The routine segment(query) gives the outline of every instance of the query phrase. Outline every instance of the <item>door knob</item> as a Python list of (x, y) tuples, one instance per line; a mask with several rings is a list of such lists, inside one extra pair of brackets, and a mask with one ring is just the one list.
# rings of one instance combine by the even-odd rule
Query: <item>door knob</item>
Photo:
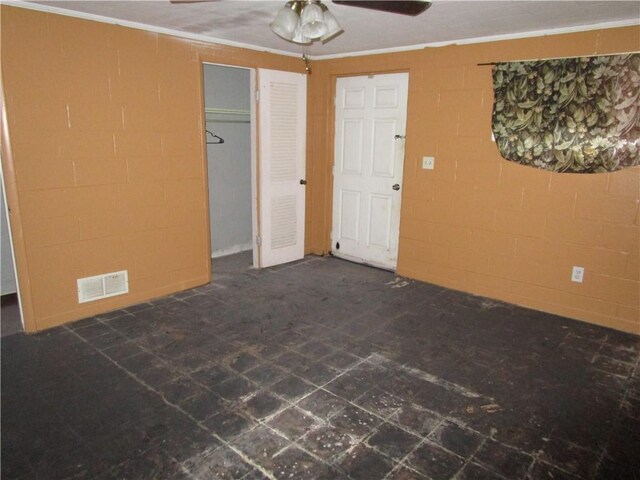
[(307, 183), (308, 182), (304, 179), (301, 179), (299, 183), (302, 185), (306, 185)]
[(394, 184), (392, 187), (392, 189), (396, 191), (400, 190), (400, 185), (398, 184)]

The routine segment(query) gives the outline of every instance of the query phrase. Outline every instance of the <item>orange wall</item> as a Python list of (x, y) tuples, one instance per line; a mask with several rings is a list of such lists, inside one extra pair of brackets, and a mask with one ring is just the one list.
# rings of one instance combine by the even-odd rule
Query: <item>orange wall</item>
[[(26, 326), (30, 332), (205, 283), (209, 280), (206, 168), (203, 150), (201, 61), (302, 72), (300, 59), (241, 49), (208, 45), (137, 30), (11, 7), (1, 6), (2, 72), (8, 122), (2, 122), (2, 155)], [(492, 96), (491, 67), (476, 67), (481, 62), (633, 51), (640, 45), (639, 28), (623, 28), (549, 37), (428, 49), (419, 51), (313, 62), (313, 74), (309, 77), (306, 251), (325, 254), (329, 249), (332, 192), (333, 96), (336, 76), (392, 71), (410, 71), (410, 88), (399, 268), (403, 275), (640, 334), (639, 213), (640, 168), (598, 175), (555, 175), (502, 161), (490, 137)], [(76, 301), (76, 278), (127, 268), (130, 276), (130, 294), (79, 306)], [(584, 284), (568, 281), (572, 264), (586, 267)], [(436, 170), (428, 172), (418, 168), (422, 155), (436, 156)]]
[[(398, 270), (399, 274), (445, 286), (631, 332), (640, 333), (639, 231), (640, 167), (609, 174), (555, 174), (503, 161), (491, 139), (491, 118), (493, 99), (491, 68), (476, 63), (637, 51), (640, 44), (640, 28), (631, 27), (516, 40), (437, 48), (391, 54), (372, 55), (314, 62), (309, 88), (308, 162), (311, 169), (313, 221), (308, 232), (310, 249), (316, 253), (329, 252), (332, 199), (331, 170), (333, 162), (333, 100), (336, 77), (407, 70), (410, 75), (408, 115)], [(585, 267), (584, 284), (569, 281), (573, 264)], [(435, 171), (421, 170), (421, 156), (435, 156)]]
[[(3, 161), (26, 328), (31, 332), (205, 283), (210, 279), (206, 175), (203, 145), (201, 61), (241, 66), (304, 71), (300, 59), (235, 48), (202, 44), (148, 32), (13, 7), (1, 6), (2, 72), (8, 122), (3, 122)], [(76, 279), (124, 269), (128, 270), (130, 294), (81, 305), (77, 304)]]

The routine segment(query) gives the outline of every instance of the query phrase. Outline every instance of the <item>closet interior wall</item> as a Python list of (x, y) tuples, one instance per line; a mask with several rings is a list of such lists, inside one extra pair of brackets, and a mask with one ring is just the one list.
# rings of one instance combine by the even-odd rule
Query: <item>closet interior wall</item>
[(218, 257), (252, 249), (251, 160), (250, 85), (250, 70), (246, 69), (204, 64), (205, 92), (205, 108), (208, 168), (211, 245), (212, 258)]

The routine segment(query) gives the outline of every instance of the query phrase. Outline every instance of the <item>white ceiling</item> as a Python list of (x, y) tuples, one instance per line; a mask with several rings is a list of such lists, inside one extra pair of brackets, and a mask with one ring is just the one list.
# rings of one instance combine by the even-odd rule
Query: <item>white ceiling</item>
[[(307, 49), (307, 54), (316, 57), (346, 54), (375, 50), (392, 49), (428, 44), (501, 36), (523, 36), (558, 30), (577, 30), (622, 24), (636, 24), (640, 22), (640, 1), (466, 1), (448, 0), (434, 1), (430, 9), (416, 17), (412, 17), (338, 5), (323, 0), (344, 27), (345, 33), (324, 45), (317, 43)], [(35, 1), (29, 3), (73, 11), (80, 14), (90, 14), (172, 30), (216, 41), (240, 43), (257, 48), (300, 54), (302, 47), (285, 41), (271, 32), (268, 25), (286, 1), (257, 1), (245, 0), (174, 4), (166, 0), (143, 1), (137, 0), (106, 1), (102, 0), (59, 1)]]

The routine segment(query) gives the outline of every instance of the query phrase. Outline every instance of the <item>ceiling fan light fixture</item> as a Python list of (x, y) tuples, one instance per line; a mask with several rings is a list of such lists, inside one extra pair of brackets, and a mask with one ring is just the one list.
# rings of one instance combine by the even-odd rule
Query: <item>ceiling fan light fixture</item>
[(303, 45), (309, 45), (311, 44), (313, 40), (303, 35), (301, 30), (299, 27), (296, 31), (294, 36), (291, 40), (292, 42)]
[(329, 11), (327, 7), (318, 0), (292, 0), (279, 10), (274, 20), (270, 25), (272, 31), (283, 39), (297, 44), (308, 45), (320, 39), (325, 43), (334, 38), (343, 31), (336, 19)]
[(270, 25), (271, 30), (279, 36), (288, 41), (292, 41), (295, 35), (297, 30), (299, 30), (299, 17), (297, 13), (294, 9), (294, 2), (288, 2), (278, 13), (275, 19)]
[(302, 9), (301, 20), (301, 31), (304, 36), (311, 39), (318, 39), (327, 33), (327, 26), (324, 22), (323, 13), (321, 7), (315, 3), (309, 3)]

